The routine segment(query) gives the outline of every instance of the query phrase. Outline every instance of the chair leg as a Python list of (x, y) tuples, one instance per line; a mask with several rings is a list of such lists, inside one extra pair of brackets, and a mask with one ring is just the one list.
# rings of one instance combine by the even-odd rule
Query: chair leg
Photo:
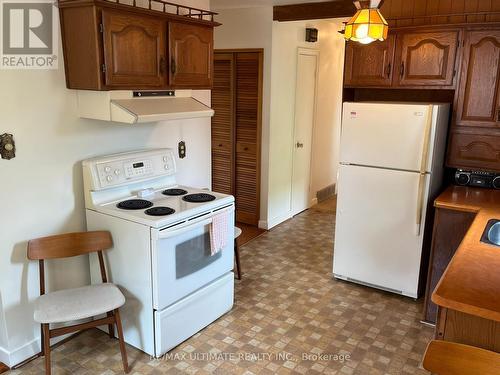
[(123, 332), (120, 315), (119, 310), (120, 309), (115, 309), (114, 312), (115, 321), (117, 328), (117, 332), (122, 359), (124, 371), (125, 373), (129, 373), (128, 363), (127, 356), (126, 348), (124, 340)]
[(241, 270), (239, 252), (239, 248), (237, 244), (237, 242), (235, 239), (234, 244), (234, 248), (236, 264), (236, 268), (237, 274), (236, 278), (239, 280), (241, 280)]
[[(113, 324), (109, 324), (108, 327), (108, 333), (110, 338), (113, 339), (114, 339), (115, 335), (114, 334), (114, 326)], [(113, 315), (113, 313), (112, 312), (108, 312), (107, 315), (108, 317), (112, 317)]]
[(51, 374), (50, 343), (50, 335), (49, 324), (42, 324), (43, 336), (42, 340), (43, 344), (43, 353), (45, 357), (45, 373), (46, 375), (50, 375)]

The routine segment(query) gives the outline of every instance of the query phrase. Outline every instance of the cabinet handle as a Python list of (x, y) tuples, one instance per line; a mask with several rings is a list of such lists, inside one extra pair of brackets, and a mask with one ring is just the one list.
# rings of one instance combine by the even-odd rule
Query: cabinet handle
[(172, 57), (171, 60), (171, 72), (174, 76), (176, 73), (176, 61), (174, 57)]
[(390, 78), (391, 72), (391, 68), (392, 66), (390, 62), (387, 66), (387, 73), (386, 71), (387, 78)]
[(160, 62), (159, 66), (160, 70), (160, 74), (163, 75), (165, 73), (166, 69), (166, 61), (164, 57), (163, 56), (160, 58)]
[(405, 64), (403, 61), (401, 64), (400, 74), (401, 80), (404, 76), (405, 68)]
[(496, 120), (498, 122), (500, 122), (500, 106), (498, 109), (497, 107)]
[(223, 144), (220, 144), (217, 146), (222, 147), (223, 147)]

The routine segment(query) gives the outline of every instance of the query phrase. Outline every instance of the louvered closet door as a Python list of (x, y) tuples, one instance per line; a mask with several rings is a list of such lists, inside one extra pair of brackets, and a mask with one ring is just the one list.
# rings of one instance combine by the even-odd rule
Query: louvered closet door
[(217, 192), (234, 195), (234, 103), (233, 99), (234, 95), (234, 57), (231, 52), (230, 54), (215, 54), (214, 61), (214, 80), (212, 92), (212, 106), (215, 112), (212, 122), (212, 189)]
[(257, 225), (259, 219), (260, 155), (261, 85), (261, 53), (236, 53), (235, 58), (236, 62), (235, 67), (236, 79), (235, 110), (236, 142), (236, 161), (235, 165), (236, 181), (236, 191), (235, 189), (237, 221)]
[(215, 191), (234, 195), (236, 200), (236, 218), (238, 222), (254, 225), (258, 225), (260, 196), (260, 164), (262, 73), (262, 52), (216, 52), (214, 59), (214, 86), (212, 92), (212, 105), (215, 111), (215, 115), (212, 120), (212, 187)]

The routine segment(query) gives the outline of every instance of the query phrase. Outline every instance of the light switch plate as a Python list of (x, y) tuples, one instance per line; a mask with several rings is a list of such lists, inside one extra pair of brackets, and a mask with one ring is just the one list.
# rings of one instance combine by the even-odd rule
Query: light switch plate
[(0, 136), (0, 154), (2, 159), (10, 160), (11, 159), (15, 157), (15, 143), (12, 134), (5, 133), (1, 135)]

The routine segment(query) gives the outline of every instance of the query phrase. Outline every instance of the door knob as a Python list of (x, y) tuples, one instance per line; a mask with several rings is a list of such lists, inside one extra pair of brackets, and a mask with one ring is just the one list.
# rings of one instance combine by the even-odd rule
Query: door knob
[(297, 148), (303, 148), (304, 144), (303, 146), (303, 143), (297, 142), (296, 145)]

